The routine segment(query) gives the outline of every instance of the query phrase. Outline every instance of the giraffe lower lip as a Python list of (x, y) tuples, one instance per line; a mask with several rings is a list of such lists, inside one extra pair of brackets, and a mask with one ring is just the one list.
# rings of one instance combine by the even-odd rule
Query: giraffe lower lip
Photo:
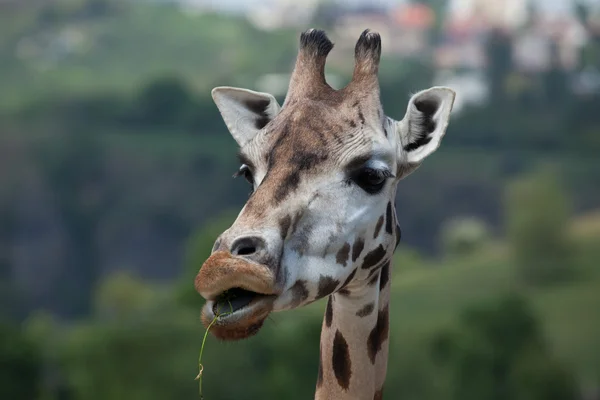
[(272, 310), (274, 301), (277, 296), (252, 293), (238, 292), (237, 300), (228, 300), (224, 302), (219, 296), (213, 300), (206, 303), (201, 314), (201, 319), (203, 324), (206, 328), (210, 327), (210, 333), (222, 340), (232, 341), (246, 338), (255, 334), (260, 330), (264, 322)]

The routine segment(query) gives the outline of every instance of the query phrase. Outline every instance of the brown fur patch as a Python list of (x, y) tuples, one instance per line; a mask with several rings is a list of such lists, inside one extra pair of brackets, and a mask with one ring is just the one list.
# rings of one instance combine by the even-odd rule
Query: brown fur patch
[(328, 299), (326, 308), (325, 317), (325, 321), (326, 325), (328, 328), (331, 327), (333, 315), (332, 304), (332, 298), (331, 295)]
[(352, 250), (352, 261), (354, 262), (359, 258), (361, 253), (364, 248), (364, 240), (361, 238), (357, 238), (353, 245)]
[(298, 280), (290, 289), (293, 294), (293, 299), (292, 306), (295, 307), (303, 303), (308, 297), (309, 293), (306, 286), (306, 282), (302, 280)]
[(349, 347), (347, 342), (341, 332), (337, 330), (334, 337), (332, 352), (332, 365), (334, 374), (339, 384), (344, 390), (348, 390), (350, 385), (350, 379), (352, 374)]
[(360, 317), (365, 317), (369, 315), (373, 312), (374, 308), (374, 302), (369, 302), (371, 303), (368, 303), (362, 308), (356, 312), (356, 315)]
[(277, 204), (284, 200), (289, 194), (297, 189), (299, 185), (300, 181), (300, 175), (297, 170), (289, 171), (285, 178), (282, 179), (274, 194), (274, 199), (276, 204)]
[(340, 249), (336, 255), (336, 262), (341, 265), (346, 266), (348, 261), (350, 252), (350, 248), (351, 248), (349, 243), (345, 243)]
[(292, 221), (291, 216), (287, 215), (279, 220), (280, 232), (282, 240), (283, 240), (287, 237), (289, 229), (291, 225)]
[(391, 202), (388, 202), (386, 210), (386, 231), (389, 235), (393, 233), (393, 223), (392, 206)]
[(293, 240), (293, 244), (292, 248), (301, 255), (305, 254), (309, 246), (311, 236), (314, 228), (314, 224), (310, 223), (306, 223), (302, 225), (298, 228), (294, 234)]
[(374, 239), (377, 238), (382, 227), (384, 220), (384, 216), (382, 215), (378, 220), (376, 225), (373, 237)]
[(335, 291), (340, 282), (337, 280), (329, 276), (325, 276), (321, 275), (318, 286), (318, 291), (317, 298), (322, 298), (330, 294)]
[(384, 309), (379, 311), (377, 321), (375, 326), (371, 332), (368, 338), (367, 343), (367, 348), (368, 354), (372, 364), (375, 364), (376, 356), (381, 349), (383, 344), (388, 337), (389, 333), (389, 305), (386, 305)]
[(398, 224), (396, 224), (396, 247), (397, 247), (401, 240), (401, 232), (400, 225)]
[(363, 262), (362, 269), (368, 269), (380, 263), (381, 260), (385, 257), (387, 252), (381, 243), (378, 247), (367, 254)]
[(380, 279), (380, 291), (384, 289), (388, 282), (390, 277), (390, 263), (388, 260), (383, 266), (381, 270)]

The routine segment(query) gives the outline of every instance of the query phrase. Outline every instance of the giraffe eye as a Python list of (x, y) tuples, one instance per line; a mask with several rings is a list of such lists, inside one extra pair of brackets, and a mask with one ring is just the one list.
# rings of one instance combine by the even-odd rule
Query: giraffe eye
[(350, 179), (365, 191), (370, 194), (376, 194), (380, 192), (385, 184), (386, 180), (392, 175), (386, 170), (377, 169), (366, 167), (364, 167), (355, 172)]
[(250, 184), (253, 190), (254, 184), (254, 180), (252, 172), (249, 166), (245, 164), (244, 163), (234, 175), (234, 178), (241, 176), (243, 176)]
[(247, 165), (243, 164), (240, 168), (238, 172), (240, 176), (241, 174), (250, 184), (254, 184), (254, 181), (252, 173), (250, 169)]

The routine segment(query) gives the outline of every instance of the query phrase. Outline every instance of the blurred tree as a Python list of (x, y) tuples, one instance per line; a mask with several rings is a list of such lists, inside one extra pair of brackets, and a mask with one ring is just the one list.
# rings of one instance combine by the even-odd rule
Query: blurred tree
[(65, 327), (61, 326), (50, 314), (42, 311), (37, 311), (30, 314), (23, 324), (23, 330), (29, 340), (36, 344), (36, 349), (40, 362), (40, 393), (36, 400), (74, 400), (73, 394), (65, 378), (64, 372), (60, 363), (60, 358), (63, 353), (63, 341), (65, 338)]
[(60, 363), (64, 368), (69, 386), (78, 400), (150, 400), (194, 398), (198, 392), (193, 378), (197, 372), (197, 356), (202, 334), (201, 327), (194, 315), (181, 313), (164, 305), (161, 310), (146, 314), (142, 317), (134, 320), (94, 321), (77, 327), (68, 332), (60, 359)]
[(4, 204), (0, 203), (0, 320), (7, 317), (13, 318), (18, 316), (20, 309), (18, 302), (17, 293), (13, 280), (10, 262), (10, 256), (11, 238), (14, 226), (14, 219), (12, 215), (12, 207), (8, 204)]
[[(498, 29), (493, 29), (490, 33), (487, 39), (486, 48), (487, 67), (488, 81), (490, 85), (491, 98), (492, 104), (504, 103), (506, 96), (506, 88), (507, 80), (512, 70), (512, 40), (510, 35), (503, 31)], [(499, 112), (497, 109), (495, 112)]]
[(145, 314), (154, 305), (165, 299), (165, 295), (158, 290), (158, 288), (150, 286), (126, 272), (118, 272), (108, 276), (100, 281), (95, 292), (95, 315), (100, 319), (107, 319), (122, 320), (126, 318), (130, 319)]
[(49, 300), (47, 306), (63, 315), (72, 316), (82, 316), (90, 311), (94, 288), (100, 273), (99, 257), (97, 253), (96, 236), (97, 225), (106, 210), (110, 206), (112, 193), (106, 179), (103, 161), (103, 148), (94, 136), (84, 133), (68, 133), (52, 137), (49, 143), (40, 143), (37, 160), (40, 172), (54, 193), (57, 207), (63, 220), (67, 232), (69, 244), (69, 262), (63, 266), (54, 290), (55, 296)]
[(481, 399), (498, 400), (527, 399), (532, 400), (549, 400), (553, 399), (574, 400), (578, 398), (576, 384), (572, 375), (556, 360), (550, 354), (542, 336), (539, 323), (528, 303), (518, 295), (509, 295), (496, 301), (468, 308), (463, 312), (458, 329), (444, 331), (436, 335), (432, 343), (431, 354), (434, 361), (450, 375), (454, 389), (450, 398), (459, 400), (477, 400)]
[(138, 95), (137, 104), (138, 119), (148, 125), (182, 125), (188, 122), (195, 110), (195, 104), (192, 93), (189, 90), (185, 82), (174, 76), (164, 76), (156, 79), (147, 84)]
[(41, 360), (37, 346), (29, 339), (25, 335), (20, 328), (4, 322), (0, 322), (0, 398), (4, 399), (33, 400), (37, 399), (40, 384), (41, 368)]
[(549, 70), (543, 74), (542, 82), (545, 89), (544, 94), (545, 104), (555, 109), (564, 107), (567, 102), (571, 101), (568, 88), (568, 72), (561, 66), (559, 45), (555, 40), (551, 44), (551, 62)]
[(113, 0), (86, 0), (82, 8), (83, 13), (87, 16), (94, 17), (101, 17), (106, 16), (111, 14), (117, 6), (118, 3)]
[(516, 180), (508, 186), (506, 197), (506, 212), (508, 235), (508, 240), (511, 246), (519, 275), (527, 284), (543, 284), (557, 282), (570, 278), (574, 273), (571, 260), (571, 248), (567, 234), (567, 225), (570, 212), (569, 207), (569, 202), (564, 189), (558, 182), (557, 173), (549, 169), (543, 169), (535, 172)]
[(444, 253), (449, 256), (464, 256), (472, 253), (482, 248), (489, 238), (489, 231), (485, 222), (478, 218), (471, 217), (465, 218), (456, 218), (449, 221), (444, 224), (441, 230), (441, 239)]

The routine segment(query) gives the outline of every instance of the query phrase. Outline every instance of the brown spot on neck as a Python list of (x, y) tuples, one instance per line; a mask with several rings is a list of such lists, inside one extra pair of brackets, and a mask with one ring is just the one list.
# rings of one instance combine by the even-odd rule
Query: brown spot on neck
[(374, 365), (375, 363), (376, 357), (381, 349), (383, 344), (388, 337), (389, 333), (389, 305), (386, 305), (385, 308), (379, 311), (377, 321), (375, 326), (371, 332), (368, 338), (367, 343), (367, 349), (369, 358)]
[(373, 312), (374, 308), (374, 302), (369, 302), (371, 303), (368, 303), (362, 308), (356, 312), (356, 315), (360, 317), (364, 317), (368, 316)]
[(331, 327), (333, 317), (332, 298), (333, 297), (329, 296), (327, 303), (325, 315), (325, 321), (327, 328)]
[(390, 263), (388, 260), (383, 266), (381, 270), (380, 277), (380, 291), (382, 291), (386, 286), (389, 280), (390, 276)]
[(332, 363), (333, 371), (338, 383), (343, 390), (348, 390), (350, 385), (350, 379), (352, 375), (352, 369), (349, 348), (347, 341), (339, 330), (337, 330), (334, 337), (332, 351)]

